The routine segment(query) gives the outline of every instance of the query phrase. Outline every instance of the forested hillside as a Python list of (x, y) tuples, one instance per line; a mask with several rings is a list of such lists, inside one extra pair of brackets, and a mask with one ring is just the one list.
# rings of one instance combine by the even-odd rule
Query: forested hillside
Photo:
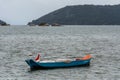
[(63, 8), (57, 10), (43, 16), (35, 20), (32, 20), (34, 21), (27, 23), (30, 24), (28, 25), (33, 24), (37, 25), (41, 23), (46, 23), (51, 24), (56, 23), (64, 25), (120, 25), (120, 5), (77, 5), (73, 6), (67, 6)]

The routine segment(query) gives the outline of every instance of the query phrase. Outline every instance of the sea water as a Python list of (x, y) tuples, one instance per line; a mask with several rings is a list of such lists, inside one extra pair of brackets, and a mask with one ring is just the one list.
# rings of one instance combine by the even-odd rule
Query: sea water
[[(49, 27), (31, 26), (33, 27), (27, 26), (1, 26), (0, 29), (0, 80), (120, 80), (120, 26), (112, 25), (101, 25), (103, 26), (97, 25), (90, 25), (92, 26), (84, 25), (85, 26), (79, 25), (69, 25), (65, 26), (53, 27)], [(41, 59), (49, 59), (66, 58), (79, 57), (83, 56), (87, 54), (91, 54), (93, 58), (92, 58), (90, 67), (86, 67), (68, 68), (61, 68), (59, 69), (45, 70), (29, 71), (29, 67), (25, 62), (26, 59), (33, 58), (38, 54), (36, 53), (41, 53)]]

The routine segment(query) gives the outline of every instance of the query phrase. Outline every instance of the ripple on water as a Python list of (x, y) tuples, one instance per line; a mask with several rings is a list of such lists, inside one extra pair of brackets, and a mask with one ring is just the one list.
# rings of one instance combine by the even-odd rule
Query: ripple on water
[[(23, 26), (25, 27), (18, 27), (12, 26), (10, 27), (0, 28), (0, 57), (1, 62), (0, 63), (0, 69), (1, 67), (0, 75), (0, 79), (5, 80), (34, 80), (86, 80), (119, 80), (120, 78), (120, 67), (119, 69), (120, 64), (118, 62), (120, 61), (119, 54), (120, 50), (119, 49), (120, 45), (120, 40), (119, 35), (120, 27), (104, 26), (105, 27), (91, 26), (82, 26), (58, 27), (55, 28), (51, 27), (43, 27), (45, 28), (37, 27), (29, 27)], [(42, 58), (45, 59), (66, 58), (70, 57), (83, 56), (89, 53), (94, 57), (91, 61), (91, 66), (89, 67), (69, 68), (62, 69), (42, 70), (32, 71), (28, 71), (29, 67), (28, 66), (25, 62), (24, 60), (26, 59), (33, 58), (38, 54), (36, 53), (41, 53)], [(27, 55), (32, 54), (31, 57)]]

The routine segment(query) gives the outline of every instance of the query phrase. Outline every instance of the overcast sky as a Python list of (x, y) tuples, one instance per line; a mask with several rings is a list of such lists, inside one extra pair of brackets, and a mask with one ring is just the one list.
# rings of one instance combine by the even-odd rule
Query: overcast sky
[(68, 5), (76, 5), (91, 4), (99, 5), (112, 4), (110, 5), (120, 4), (120, 0), (0, 0), (0, 19), (10, 24), (15, 25), (22, 25), (26, 24), (34, 19), (36, 19), (48, 13), (60, 8), (64, 7)]

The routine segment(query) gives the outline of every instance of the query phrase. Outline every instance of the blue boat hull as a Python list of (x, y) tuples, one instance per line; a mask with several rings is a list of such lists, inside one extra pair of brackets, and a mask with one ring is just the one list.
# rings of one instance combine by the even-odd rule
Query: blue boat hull
[(37, 62), (32, 59), (27, 59), (29, 60), (25, 60), (28, 65), (29, 65), (31, 69), (44, 69), (57, 68), (62, 68), (71, 67), (84, 66), (89, 66), (90, 64), (90, 60), (92, 59), (83, 60), (79, 60), (67, 62), (44, 62), (46, 63)]

